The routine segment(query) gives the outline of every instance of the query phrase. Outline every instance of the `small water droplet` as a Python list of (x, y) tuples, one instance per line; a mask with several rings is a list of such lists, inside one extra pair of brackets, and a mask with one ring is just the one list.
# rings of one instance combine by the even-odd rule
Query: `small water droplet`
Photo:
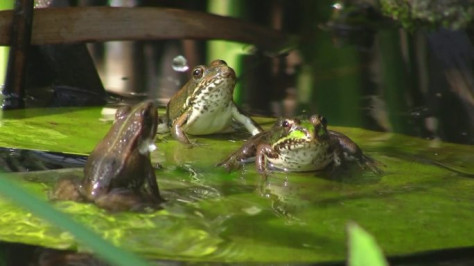
[(179, 55), (174, 58), (173, 59), (172, 66), (173, 70), (174, 70), (178, 72), (184, 72), (188, 70), (189, 68), (188, 64), (187, 66), (187, 61), (185, 57), (181, 55)]
[(334, 3), (332, 6), (334, 9), (340, 10), (344, 8), (343, 4), (339, 2)]

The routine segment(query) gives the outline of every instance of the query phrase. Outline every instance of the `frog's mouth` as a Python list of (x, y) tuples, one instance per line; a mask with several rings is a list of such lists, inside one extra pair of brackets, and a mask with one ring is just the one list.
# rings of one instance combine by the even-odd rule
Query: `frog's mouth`
[(294, 150), (302, 148), (308, 147), (309, 144), (310, 146), (313, 140), (314, 140), (312, 132), (301, 126), (297, 125), (293, 125), (292, 129), (290, 131), (291, 138), (282, 141), (276, 145), (276, 148), (280, 150)]

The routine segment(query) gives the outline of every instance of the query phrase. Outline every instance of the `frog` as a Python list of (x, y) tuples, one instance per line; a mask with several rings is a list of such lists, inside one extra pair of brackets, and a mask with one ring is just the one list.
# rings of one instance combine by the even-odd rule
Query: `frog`
[(105, 136), (95, 147), (89, 156), (84, 167), (84, 178), (80, 180), (68, 178), (60, 179), (56, 185), (51, 198), (57, 200), (70, 200), (88, 202), (93, 202), (98, 206), (111, 211), (138, 210), (143, 210), (148, 207), (155, 208), (165, 201), (160, 194), (154, 170), (150, 158), (150, 152), (156, 148), (154, 141), (157, 129), (158, 119), (157, 109), (153, 101), (145, 101), (132, 107), (126, 106), (117, 110), (113, 125)]
[(243, 163), (255, 157), (255, 163), (257, 170), (263, 177), (267, 176), (268, 168), (289, 172), (301, 172), (325, 170), (332, 164), (333, 170), (347, 162), (354, 161), (362, 168), (368, 168), (379, 175), (381, 171), (378, 167), (378, 162), (363, 153), (360, 147), (347, 136), (342, 133), (327, 129), (327, 120), (323, 115), (315, 114), (306, 119), (292, 118), (279, 118), (272, 127), (268, 130), (251, 137), (236, 151), (232, 153), (225, 159), (217, 164), (230, 171), (239, 169)]
[[(233, 100), (233, 93), (236, 82), (236, 75), (234, 70), (223, 60), (218, 59), (213, 61), (207, 66), (203, 65), (199, 65), (193, 68), (192, 72), (192, 78), (169, 100), (166, 110), (166, 122), (172, 136), (180, 142), (189, 146), (193, 146), (187, 135), (206, 135), (231, 131), (233, 121), (242, 124), (251, 135), (255, 135), (263, 131), (261, 127), (250, 117), (242, 112), (237, 106)], [(159, 130), (163, 132), (166, 130)]]

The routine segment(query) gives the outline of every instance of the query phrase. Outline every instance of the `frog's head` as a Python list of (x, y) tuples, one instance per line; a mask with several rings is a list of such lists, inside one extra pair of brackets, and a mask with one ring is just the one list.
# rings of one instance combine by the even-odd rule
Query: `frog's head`
[(234, 70), (230, 67), (227, 64), (224, 60), (218, 60), (220, 59), (210, 62), (209, 66), (199, 65), (195, 67), (192, 71), (192, 81), (195, 85), (195, 88), (198, 90), (202, 88), (213, 87), (219, 87), (226, 88), (232, 91), (234, 87), (236, 80), (236, 75)]
[(315, 143), (325, 141), (329, 138), (326, 127), (327, 123), (326, 119), (320, 115), (314, 115), (307, 119), (303, 119), (305, 120), (284, 118), (278, 120), (272, 129), (273, 133), (271, 137), (271, 141), (273, 144), (281, 149), (293, 149), (301, 147), (309, 143)]
[(126, 146), (132, 148), (137, 147), (140, 153), (144, 154), (155, 149), (154, 140), (156, 133), (158, 121), (158, 115), (156, 107), (152, 101), (145, 101), (133, 107), (134, 108), (126, 107), (120, 108), (117, 112), (115, 118), (114, 126), (112, 130), (115, 139), (119, 142), (117, 145), (121, 145), (128, 143)]

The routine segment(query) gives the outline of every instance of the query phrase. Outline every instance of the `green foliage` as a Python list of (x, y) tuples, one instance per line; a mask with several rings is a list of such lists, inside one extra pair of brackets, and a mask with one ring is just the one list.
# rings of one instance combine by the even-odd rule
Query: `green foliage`
[(349, 252), (348, 261), (350, 266), (384, 266), (388, 265), (385, 259), (381, 250), (372, 236), (359, 226), (354, 223), (349, 223), (347, 227), (348, 235), (348, 244)]
[(431, 1), (421, 0), (380, 0), (382, 13), (401, 23), (403, 27), (412, 30), (420, 26), (427, 26), (431, 28), (441, 27), (453, 29), (461, 29), (467, 27), (472, 20), (474, 13), (474, 8), (472, 1), (458, 0), (435, 0)]

